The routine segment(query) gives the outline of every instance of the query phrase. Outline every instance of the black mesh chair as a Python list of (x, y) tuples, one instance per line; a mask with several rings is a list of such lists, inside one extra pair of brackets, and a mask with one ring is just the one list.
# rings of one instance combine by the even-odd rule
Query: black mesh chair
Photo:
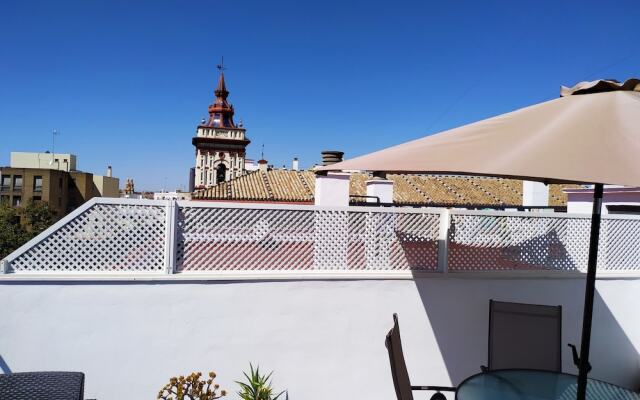
[(23, 400), (84, 400), (84, 374), (80, 372), (22, 372), (20, 373), (0, 374), (0, 399)]
[(534, 369), (561, 372), (561, 335), (562, 307), (558, 306), (537, 305), (496, 301), (490, 300), (488, 359), (488, 367), (482, 367), (483, 371), (512, 368)]
[(445, 396), (440, 391), (455, 391), (456, 387), (430, 386), (413, 386), (411, 385), (403, 354), (397, 314), (393, 314), (394, 325), (387, 335), (385, 341), (385, 345), (389, 354), (392, 376), (395, 389), (398, 400), (413, 400), (413, 390), (424, 390), (437, 391), (430, 400), (445, 400)]

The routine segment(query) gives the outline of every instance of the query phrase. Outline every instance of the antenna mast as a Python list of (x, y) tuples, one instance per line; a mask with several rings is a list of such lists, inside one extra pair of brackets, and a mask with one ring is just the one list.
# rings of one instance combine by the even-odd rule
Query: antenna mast
[[(53, 129), (52, 132), (52, 154), (51, 158), (50, 165), (53, 165), (55, 161), (55, 136), (61, 134), (55, 129)], [(59, 164), (58, 162), (57, 169), (59, 169)]]

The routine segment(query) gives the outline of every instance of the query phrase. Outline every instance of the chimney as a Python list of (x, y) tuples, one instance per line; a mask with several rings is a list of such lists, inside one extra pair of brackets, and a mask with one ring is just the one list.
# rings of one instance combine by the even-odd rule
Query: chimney
[(322, 160), (322, 165), (325, 166), (331, 165), (342, 161), (343, 159), (344, 152), (332, 150), (326, 150), (321, 152)]
[(545, 183), (524, 180), (522, 190), (522, 206), (549, 206), (549, 186), (544, 184)]
[(268, 169), (268, 164), (267, 160), (262, 159), (258, 161), (259, 170), (266, 173)]
[(107, 177), (112, 177), (112, 166), (109, 165), (107, 168)]
[(378, 201), (383, 204), (393, 204), (393, 194), (394, 188), (393, 181), (388, 179), (384, 173), (375, 173), (372, 179), (366, 181), (366, 195), (372, 197), (367, 198), (367, 202), (374, 203)]
[(322, 174), (316, 174), (315, 185), (315, 191), (314, 202), (316, 206), (345, 207), (349, 206), (350, 173), (346, 173), (328, 172), (326, 175)]
[(299, 162), (297, 157), (295, 157), (292, 162), (292, 170), (298, 171), (299, 169)]

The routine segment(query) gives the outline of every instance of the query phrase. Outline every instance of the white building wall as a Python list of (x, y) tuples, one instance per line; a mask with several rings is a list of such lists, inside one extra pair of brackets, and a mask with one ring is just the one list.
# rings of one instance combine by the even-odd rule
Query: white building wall
[[(102, 399), (152, 399), (170, 377), (195, 371), (216, 370), (221, 386), (233, 394), (238, 388), (232, 381), (239, 380), (251, 361), (266, 371), (274, 369), (273, 382), (277, 389), (289, 389), (290, 398), (307, 400), (350, 399), (386, 400), (395, 398), (384, 338), (392, 323), (391, 313), (398, 312), (408, 370), (413, 383), (435, 385), (459, 384), (463, 378), (479, 372), (481, 364), (486, 364), (488, 299), (563, 305), (563, 370), (575, 374), (566, 342), (579, 344), (584, 284), (584, 278), (536, 279), (501, 279), (499, 273), (486, 273), (484, 278), (441, 276), (411, 280), (359, 280), (210, 282), (131, 282), (8, 282), (0, 278), (0, 302), (2, 306), (0, 356), (10, 371), (57, 370), (83, 371), (86, 375), (86, 397)], [(593, 366), (592, 376), (636, 389), (640, 380), (640, 321), (637, 311), (640, 306), (640, 278), (621, 280), (601, 280), (597, 282), (591, 362)]]
[(154, 192), (153, 199), (156, 200), (191, 200), (191, 193), (185, 192), (174, 191), (172, 192)]
[[(628, 188), (604, 187), (602, 214), (609, 214), (607, 207), (609, 205), (623, 205), (640, 206), (640, 188)], [(566, 190), (568, 199), (567, 202), (567, 213), (576, 213), (591, 214), (593, 206), (593, 189), (572, 189)]]
[[(366, 181), (366, 192), (367, 196), (375, 197), (381, 202), (379, 203), (388, 204), (393, 203), (393, 194), (394, 188), (393, 181), (384, 179), (375, 179)], [(371, 198), (367, 198), (367, 202), (371, 202), (375, 203), (377, 199)]]
[(68, 171), (72, 171), (76, 170), (76, 156), (72, 154), (52, 153), (22, 152), (11, 152), (10, 157), (10, 166), (13, 168), (30, 168), (51, 169)]
[(315, 184), (315, 192), (314, 201), (316, 206), (341, 207), (345, 207), (349, 205), (349, 190), (350, 174), (346, 173), (334, 173), (330, 172), (326, 175), (316, 175)]
[(522, 183), (522, 206), (549, 206), (549, 186), (544, 184), (545, 183), (524, 180)]

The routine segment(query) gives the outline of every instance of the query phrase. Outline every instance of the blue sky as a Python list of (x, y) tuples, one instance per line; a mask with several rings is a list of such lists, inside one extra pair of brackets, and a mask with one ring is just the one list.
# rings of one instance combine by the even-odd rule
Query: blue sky
[(351, 157), (558, 96), (560, 86), (600, 77), (622, 79), (640, 75), (640, 4), (636, 1), (371, 1), (145, 1), (57, 1), (2, 1), (0, 12), (0, 165), (9, 164), (9, 151), (43, 151), (51, 149), (51, 131), (57, 128), (56, 151), (76, 153), (80, 169), (101, 174), (110, 163), (119, 178), (134, 178), (138, 190), (185, 187), (195, 155), (190, 140), (213, 97), (219, 59), (225, 57), (227, 84), (237, 117), (243, 119), (251, 141), (248, 157), (259, 158), (262, 143), (269, 162), (281, 167), (297, 155), (304, 168), (318, 162), (321, 149), (340, 149)]

